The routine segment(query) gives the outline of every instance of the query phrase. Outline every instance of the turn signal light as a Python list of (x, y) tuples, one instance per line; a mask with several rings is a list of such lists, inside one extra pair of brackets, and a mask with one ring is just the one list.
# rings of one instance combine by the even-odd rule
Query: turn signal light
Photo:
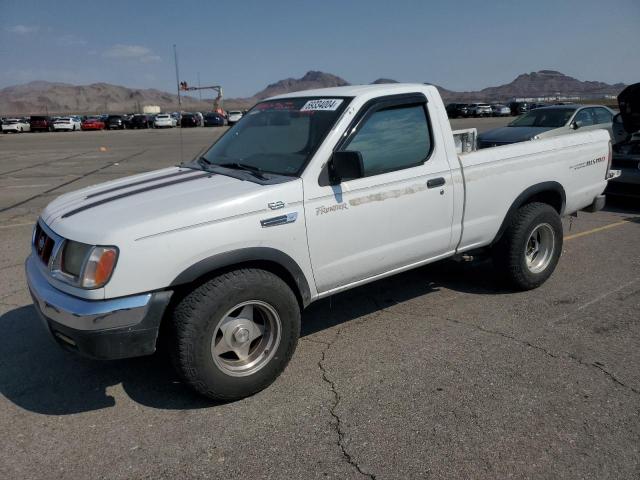
[(99, 288), (105, 285), (109, 280), (112, 274), (117, 261), (118, 253), (117, 248), (113, 247), (94, 247), (84, 269), (82, 280), (82, 288)]

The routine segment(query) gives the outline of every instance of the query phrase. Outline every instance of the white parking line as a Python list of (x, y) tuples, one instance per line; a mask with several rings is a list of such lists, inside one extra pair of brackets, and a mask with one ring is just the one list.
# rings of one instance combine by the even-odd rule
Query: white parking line
[(0, 225), (0, 229), (5, 229), (21, 227), (26, 226), (33, 226), (35, 223), (35, 221), (31, 221), (33, 222), (15, 224), (5, 225)]
[(19, 185), (7, 186), (3, 188), (9, 189), (14, 188), (12, 189), (27, 188), (34, 188), (50, 186), (52, 184), (34, 184), (30, 185)]

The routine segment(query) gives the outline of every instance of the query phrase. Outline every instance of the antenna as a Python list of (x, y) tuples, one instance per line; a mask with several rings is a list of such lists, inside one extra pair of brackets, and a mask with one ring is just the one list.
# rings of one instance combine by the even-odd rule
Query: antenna
[(176, 44), (173, 45), (174, 53), (174, 59), (176, 78), (177, 92), (179, 109), (181, 109), (181, 105), (180, 84), (179, 75), (178, 56), (177, 51)]

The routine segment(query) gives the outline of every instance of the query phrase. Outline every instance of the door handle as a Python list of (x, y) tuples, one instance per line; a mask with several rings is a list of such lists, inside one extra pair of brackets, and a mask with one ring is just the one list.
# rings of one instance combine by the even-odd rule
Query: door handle
[(427, 187), (430, 188), (434, 188), (442, 186), (446, 183), (444, 177), (439, 177), (437, 178), (431, 179), (427, 181)]

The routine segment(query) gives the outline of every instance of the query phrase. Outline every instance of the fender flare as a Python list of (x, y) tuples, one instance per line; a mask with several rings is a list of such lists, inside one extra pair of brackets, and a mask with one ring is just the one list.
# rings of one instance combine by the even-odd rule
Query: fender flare
[(563, 215), (565, 210), (566, 202), (566, 194), (562, 185), (555, 181), (548, 181), (533, 185), (524, 190), (512, 203), (506, 214), (500, 227), (492, 243), (493, 244), (499, 241), (509, 225), (511, 220), (518, 209), (526, 203), (530, 199), (539, 195), (551, 192), (560, 196), (561, 202), (558, 211), (559, 215)]
[(297, 288), (296, 294), (299, 298), (303, 307), (311, 303), (311, 291), (307, 280), (302, 270), (295, 260), (285, 253), (277, 249), (266, 247), (251, 247), (220, 253), (201, 260), (184, 270), (171, 282), (171, 286), (177, 286), (191, 283), (210, 273), (230, 267), (254, 263), (264, 263), (279, 266), (274, 273), (286, 273), (289, 278), (283, 278), (288, 283), (294, 282), (291, 286)]

